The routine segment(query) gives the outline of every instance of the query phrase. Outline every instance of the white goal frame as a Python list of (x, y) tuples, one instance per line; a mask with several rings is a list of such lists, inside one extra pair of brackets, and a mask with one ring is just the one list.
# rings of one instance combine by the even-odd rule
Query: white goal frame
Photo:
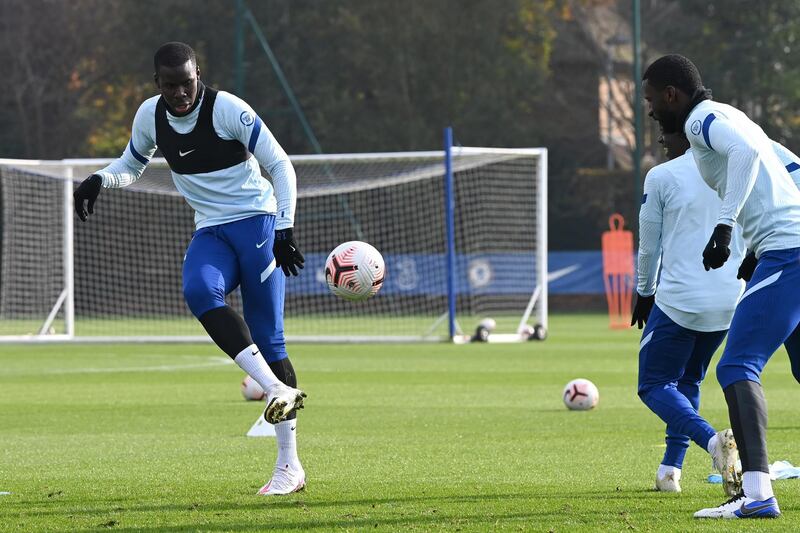
[[(48, 160), (0, 159), (0, 165), (34, 170), (38, 167), (48, 166), (51, 176), (53, 167), (62, 169), (60, 177), (63, 181), (63, 233), (62, 237), (63, 269), (63, 289), (37, 333), (26, 335), (0, 335), (0, 343), (42, 343), (65, 342), (88, 343), (211, 343), (210, 337), (204, 335), (164, 336), (160, 335), (128, 336), (80, 336), (75, 334), (74, 216), (73, 197), (74, 184), (85, 176), (74, 176), (74, 168), (90, 166), (101, 169), (115, 159), (109, 158), (75, 158), (74, 159)], [(547, 148), (490, 148), (452, 147), (452, 156), (490, 154), (535, 156), (537, 166), (535, 175), (536, 199), (536, 227), (532, 229), (535, 241), (536, 284), (519, 322), (517, 333), (491, 334), (488, 342), (517, 342), (529, 339), (522, 331), (533, 315), (536, 325), (548, 328), (547, 248)], [(449, 320), (451, 336), (430, 335), (408, 336), (379, 335), (375, 336), (347, 336), (287, 335), (287, 342), (344, 343), (394, 343), (451, 341), (459, 344), (469, 342), (472, 332), (462, 331), (452, 307), (442, 310), (442, 314), (433, 325), (430, 331), (444, 321)], [(448, 149), (437, 151), (334, 154), (290, 156), (291, 162), (320, 162), (386, 160), (420, 157), (440, 158), (444, 166), (448, 158)], [(47, 333), (59, 312), (63, 312), (64, 333)], [(443, 216), (452, 216), (452, 189), (446, 196), (447, 205), (443, 207)], [(154, 158), (150, 163), (163, 165), (167, 162), (162, 158)], [(448, 254), (454, 254), (456, 250), (448, 249)]]

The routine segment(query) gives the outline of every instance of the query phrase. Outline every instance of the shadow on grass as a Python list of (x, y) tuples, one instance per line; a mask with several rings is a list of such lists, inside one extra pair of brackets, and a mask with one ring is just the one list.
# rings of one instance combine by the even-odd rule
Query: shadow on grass
[[(370, 511), (358, 514), (346, 513), (339, 517), (298, 519), (297, 515), (283, 515), (288, 519), (268, 517), (262, 522), (244, 521), (222, 521), (210, 524), (208, 519), (196, 523), (166, 524), (149, 527), (124, 527), (125, 516), (114, 522), (113, 530), (123, 532), (168, 530), (182, 532), (196, 531), (200, 529), (204, 531), (299, 530), (317, 529), (327, 531), (336, 529), (353, 530), (380, 529), (395, 531), (419, 528), (423, 530), (440, 529), (457, 531), (463, 529), (489, 530), (509, 526), (538, 528), (570, 522), (570, 529), (601, 527), (605, 530), (637, 530), (643, 514), (647, 516), (648, 524), (657, 528), (672, 527), (679, 531), (682, 524), (703, 525), (691, 518), (691, 513), (683, 509), (676, 513), (676, 509), (638, 509), (632, 512), (604, 507), (598, 503), (596, 511), (589, 508), (575, 509), (569, 504), (558, 504), (548, 508), (532, 504), (530, 510), (522, 512), (481, 513), (477, 508), (468, 513), (439, 512), (435, 509), (421, 507), (418, 511), (401, 516), (382, 517), (368, 516)], [(435, 497), (431, 498), (414, 498), (359, 500), (340, 502), (326, 502), (326, 505), (353, 505), (373, 501), (382, 503), (450, 501), (465, 502), (487, 498)], [(591, 493), (589, 497), (599, 500), (605, 500), (616, 495), (605, 493)], [(96, 531), (106, 525), (100, 523), (95, 529), (75, 529), (75, 531)], [(288, 506), (303, 507), (302, 502), (285, 502)], [(496, 499), (503, 497), (518, 497), (518, 495), (490, 495)], [(169, 510), (171, 505), (160, 508)], [(560, 499), (553, 496), (544, 499)], [(176, 522), (183, 517), (175, 517)]]
[[(13, 502), (0, 512), (0, 517), (16, 516), (79, 515), (100, 514), (118, 512), (171, 512), (188, 511), (217, 512), (251, 510), (304, 508), (309, 509), (336, 507), (342, 508), (364, 506), (370, 509), (401, 504), (409, 504), (421, 506), (441, 504), (480, 504), (496, 500), (563, 500), (563, 496), (527, 492), (523, 493), (506, 493), (444, 496), (424, 495), (419, 496), (329, 500), (319, 501), (305, 499), (303, 492), (278, 499), (252, 495), (253, 502), (244, 503), (240, 500), (228, 502), (196, 503), (198, 498), (188, 498), (182, 503), (124, 505), (131, 500), (115, 499), (77, 503), (72, 507), (71, 502), (64, 502), (60, 509), (44, 510), (31, 508), (39, 503), (49, 505), (53, 503), (46, 500), (28, 500)], [(587, 500), (597, 500), (602, 501), (630, 499), (632, 495), (664, 495), (648, 488), (622, 491), (599, 490), (595, 491), (571, 492), (571, 496)], [(93, 503), (95, 507), (89, 509), (86, 505)], [(104, 502), (106, 506), (98, 508)]]
[[(487, 530), (500, 520), (534, 520), (542, 517), (535, 514), (519, 513), (505, 515), (498, 517), (482, 515), (464, 515), (453, 518), (429, 516), (420, 516), (404, 518), (380, 519), (359, 518), (338, 520), (312, 520), (297, 522), (287, 522), (279, 521), (263, 523), (243, 522), (231, 523), (209, 524), (205, 521), (194, 524), (145, 527), (114, 527), (110, 530), (118, 532), (159, 531), (167, 530), (177, 532), (216, 531), (293, 530), (299, 530), (320, 529), (326, 531), (343, 529), (347, 531), (386, 528), (397, 531), (407, 528), (421, 528), (425, 529), (436, 525), (440, 527), (448, 525), (455, 530), (459, 530), (459, 526), (467, 527), (479, 525), (483, 525)], [(98, 528), (82, 529), (73, 530), (81, 533), (85, 532), (96, 531), (105, 525), (99, 523)]]
[[(510, 523), (525, 524), (533, 527), (542, 526), (544, 522), (563, 521), (568, 518), (579, 524), (585, 522), (579, 514), (571, 514), (572, 510), (568, 505), (561, 505), (556, 508), (546, 509), (534, 507), (528, 512), (482, 513), (478, 510), (474, 512), (453, 514), (439, 513), (434, 509), (421, 510), (417, 513), (398, 517), (369, 517), (366, 512), (360, 516), (345, 513), (340, 519), (335, 517), (318, 519), (294, 520), (268, 519), (258, 523), (237, 521), (209, 524), (207, 520), (192, 524), (125, 527), (115, 520), (113, 530), (121, 532), (148, 531), (160, 531), (164, 530), (184, 532), (203, 530), (204, 531), (245, 531), (273, 529), (278, 530), (300, 530), (319, 529), (326, 531), (337, 529), (351, 530), (384, 529), (395, 531), (420, 528), (427, 531), (433, 528), (457, 531), (465, 529), (491, 530)], [(623, 529), (636, 529), (628, 512), (607, 511), (604, 521), (606, 527)], [(97, 531), (97, 528), (73, 530), (81, 532)], [(99, 523), (98, 528), (106, 525)], [(663, 513), (667, 517), (672, 513)]]
[[(199, 503), (197, 498), (188, 498), (181, 503), (125, 505), (126, 501), (117, 498), (91, 502), (64, 502), (60, 509), (37, 510), (31, 507), (49, 503), (42, 500), (20, 502), (0, 514), (0, 523), (11, 524), (25, 516), (38, 517), (50, 515), (63, 525), (66, 518), (80, 516), (83, 521), (95, 516), (98, 523), (89, 529), (70, 527), (70, 531), (95, 531), (99, 530), (130, 531), (237, 531), (275, 529), (283, 530), (386, 529), (393, 531), (410, 528), (455, 530), (460, 528), (486, 530), (514, 524), (534, 527), (569, 522), (572, 528), (604, 524), (603, 528), (636, 529), (645, 514), (650, 526), (670, 524), (679, 528), (684, 519), (690, 521), (695, 505), (687, 501), (677, 509), (674, 505), (660, 506), (665, 500), (676, 501), (659, 493), (643, 489), (621, 491), (596, 490), (569, 493), (571, 497), (582, 504), (564, 503), (564, 495), (538, 494), (534, 492), (457, 495), (429, 495), (313, 501), (300, 494), (277, 500), (256, 496), (246, 497), (248, 501), (230, 501)], [(498, 500), (516, 502), (517, 509), (481, 512), (481, 504)], [(302, 514), (312, 510), (330, 516), (311, 516)], [(248, 518), (227, 515), (243, 512), (251, 514)], [(790, 505), (784, 511), (797, 512), (796, 506)], [(629, 506), (631, 499), (640, 501), (640, 505)], [(628, 500), (624, 509), (616, 502)], [(152, 519), (159, 525), (145, 525)], [(252, 518), (252, 512), (260, 512), (257, 518)], [(465, 509), (449, 505), (467, 505)], [(126, 513), (146, 513), (134, 516)]]

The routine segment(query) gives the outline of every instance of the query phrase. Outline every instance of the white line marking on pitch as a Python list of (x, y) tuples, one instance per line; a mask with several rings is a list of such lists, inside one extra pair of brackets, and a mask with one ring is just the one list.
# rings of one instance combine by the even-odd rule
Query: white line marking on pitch
[(131, 367), (80, 368), (72, 369), (56, 369), (33, 372), (17, 373), (11, 375), (57, 375), (91, 373), (119, 373), (142, 372), (168, 372), (180, 370), (195, 369), (228, 365), (234, 363), (229, 357), (219, 357), (215, 356), (207, 358), (207, 362), (203, 363), (166, 365), (158, 365)]

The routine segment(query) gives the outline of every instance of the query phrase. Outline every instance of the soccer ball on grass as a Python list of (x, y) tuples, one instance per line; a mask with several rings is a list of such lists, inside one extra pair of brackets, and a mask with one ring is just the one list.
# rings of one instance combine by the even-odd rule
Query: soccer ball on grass
[(595, 407), (599, 401), (599, 392), (597, 388), (590, 380), (579, 378), (571, 381), (564, 387), (563, 394), (563, 400), (567, 408), (571, 410), (589, 410)]
[(246, 401), (254, 401), (263, 400), (265, 397), (265, 392), (261, 386), (253, 379), (248, 375), (246, 375), (241, 384), (241, 392)]

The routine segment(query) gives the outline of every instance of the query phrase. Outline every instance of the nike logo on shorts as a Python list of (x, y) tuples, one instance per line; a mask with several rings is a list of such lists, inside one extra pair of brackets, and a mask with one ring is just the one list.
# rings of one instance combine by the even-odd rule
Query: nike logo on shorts
[(264, 241), (258, 244), (256, 244), (256, 248), (259, 249), (266, 243), (268, 239), (265, 239)]
[(179, 150), (179, 152), (178, 152), (180, 157), (183, 157), (195, 151), (197, 149), (192, 149), (185, 152)]

